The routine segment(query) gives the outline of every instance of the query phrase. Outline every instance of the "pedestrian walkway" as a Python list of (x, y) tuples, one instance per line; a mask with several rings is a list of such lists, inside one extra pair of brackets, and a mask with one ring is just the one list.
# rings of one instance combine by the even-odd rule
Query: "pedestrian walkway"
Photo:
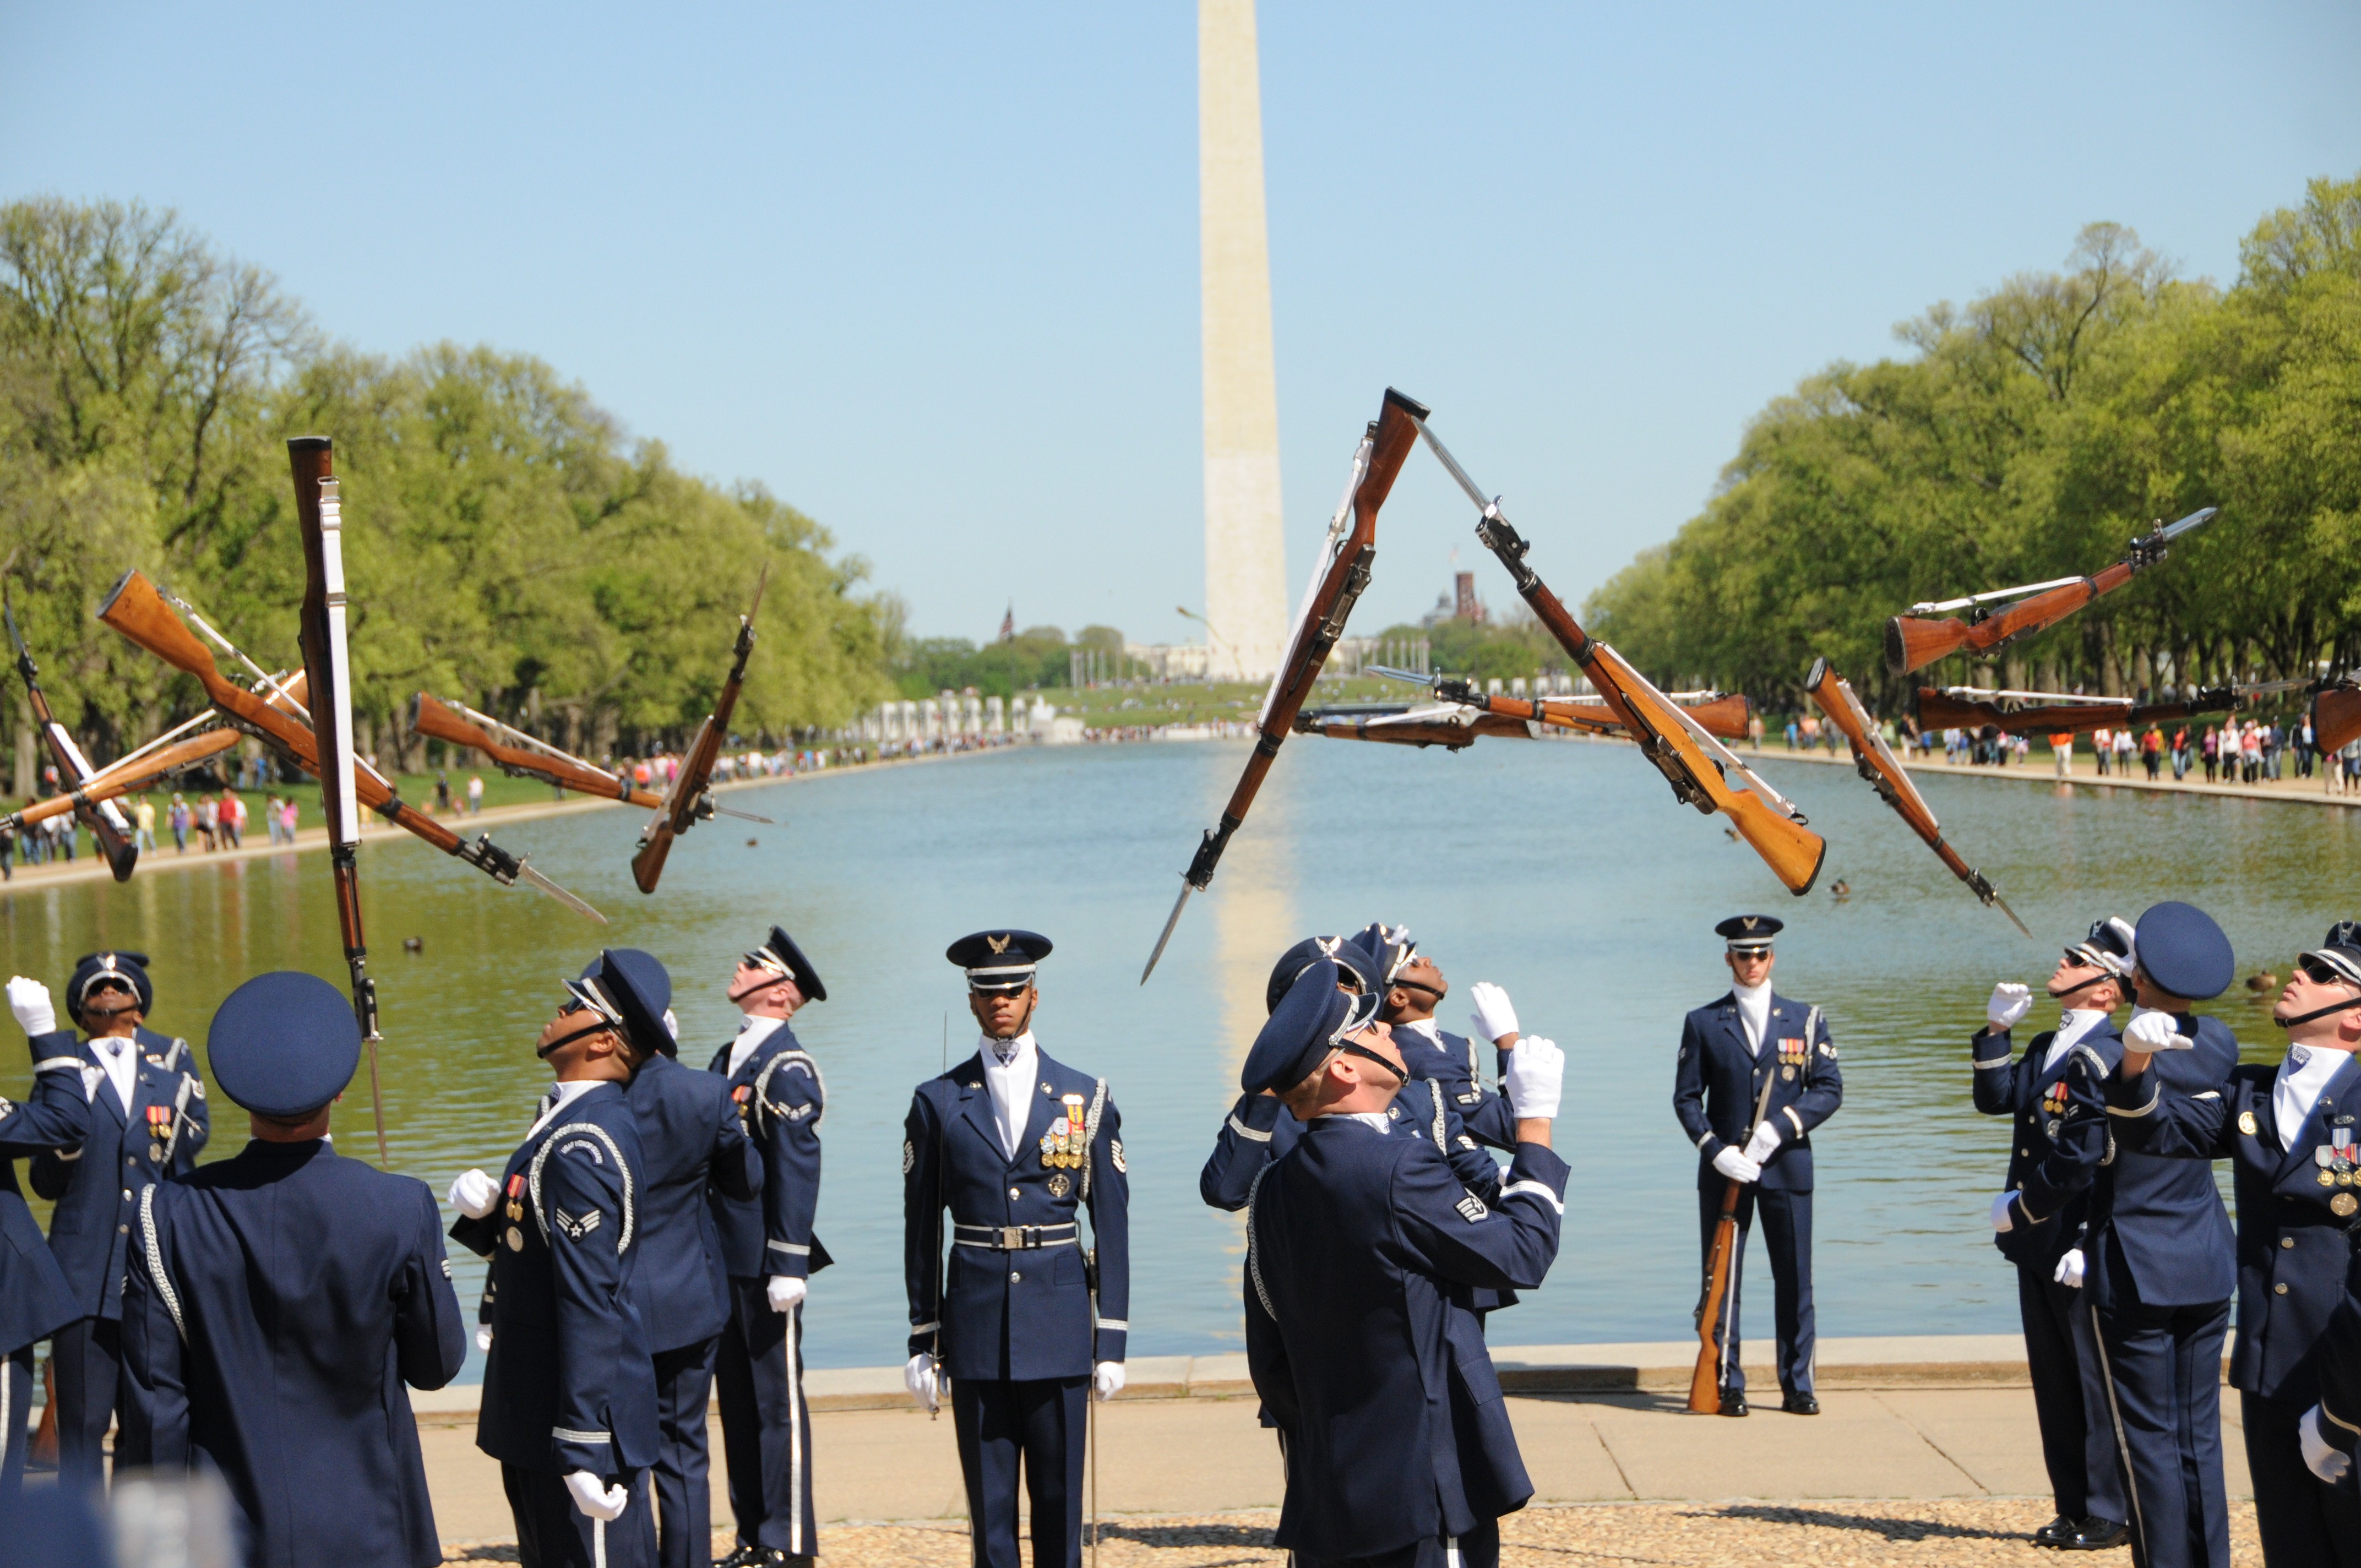
[[(2213, 798), (2268, 800), (2361, 809), (2361, 792), (2331, 793), (2320, 769), (2312, 779), (2290, 777), (2249, 784), (2207, 784), (2199, 769), (2179, 782), (2171, 778), (2169, 768), (2154, 782), (2143, 773), (2098, 774), (2094, 759), (2077, 753), (2068, 778), (2058, 777), (2047, 743), (2037, 744), (2025, 763), (1999, 766), (1954, 763), (1913, 751), (1900, 759), (1911, 773), (1969, 776), (2074, 789), (2125, 790), (2196, 795)], [(1760, 747), (1733, 747), (1743, 757), (1853, 767), (1850, 752), (1841, 747), (1832, 753), (1823, 750), (1788, 750), (1783, 746), (1766, 744)]]

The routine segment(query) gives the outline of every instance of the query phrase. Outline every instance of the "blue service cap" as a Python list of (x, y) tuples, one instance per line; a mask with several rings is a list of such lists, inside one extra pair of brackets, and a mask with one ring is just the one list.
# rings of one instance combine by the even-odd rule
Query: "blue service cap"
[(1390, 987), (1396, 977), (1415, 957), (1417, 944), (1405, 926), (1388, 926), (1382, 922), (1373, 922), (1353, 937), (1352, 944), (1368, 956), (1383, 987)]
[(1275, 1011), (1299, 978), (1310, 969), (1324, 961), (1342, 969), (1345, 978), (1360, 991), (1375, 995), (1381, 994), (1384, 984), (1380, 966), (1370, 953), (1352, 939), (1340, 937), (1311, 937), (1295, 943), (1282, 954), (1271, 972), (1266, 986), (1266, 1011)]
[(2160, 989), (2184, 1000), (2203, 1000), (2217, 996), (2227, 989), (2235, 976), (2235, 955), (2229, 939), (2211, 916), (2187, 903), (2167, 902), (2151, 906), (2137, 921), (2135, 943), (2137, 967)]
[(603, 949), (576, 981), (566, 982), (566, 989), (575, 1001), (612, 1025), (642, 1056), (676, 1055), (677, 1044), (663, 1020), (671, 1002), (672, 985), (667, 970), (653, 956), (637, 948)]
[(1771, 950), (1776, 934), (1784, 929), (1784, 922), (1775, 916), (1761, 915), (1746, 915), (1729, 917), (1716, 924), (1715, 932), (1725, 939), (1729, 950), (1741, 953)]
[(299, 1121), (333, 1101), (353, 1079), (363, 1041), (351, 1003), (342, 991), (317, 976), (293, 971), (274, 971), (257, 976), (237, 987), (215, 1011), (208, 1030), (206, 1049), (218, 1087), (236, 1103), (252, 1113), (277, 1120)]
[(1246, 1092), (1284, 1091), (1312, 1073), (1344, 1037), (1367, 1025), (1376, 1016), (1380, 998), (1369, 991), (1349, 995), (1338, 989), (1341, 967), (1333, 959), (1323, 959), (1303, 969), (1272, 1011), (1250, 1049), (1241, 1072), (1241, 1086)]
[(128, 990), (137, 998), (141, 1013), (152, 1011), (153, 987), (146, 968), (149, 959), (145, 953), (125, 950), (109, 950), (84, 955), (78, 959), (65, 992), (69, 1014), (78, 1016), (82, 1011), (85, 999), (93, 991), (110, 985)]
[(946, 949), (947, 960), (965, 970), (971, 992), (982, 993), (1021, 992), (1035, 983), (1035, 966), (1054, 949), (1048, 938), (1020, 928), (974, 933), (953, 942)]
[(779, 977), (792, 980), (807, 1000), (825, 1002), (828, 993), (814, 966), (784, 928), (774, 925), (763, 945), (742, 955), (746, 965), (763, 970)]

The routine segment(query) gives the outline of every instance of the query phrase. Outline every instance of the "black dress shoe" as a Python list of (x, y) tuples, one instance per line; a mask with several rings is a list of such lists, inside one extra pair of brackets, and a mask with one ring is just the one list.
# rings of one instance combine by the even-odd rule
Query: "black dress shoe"
[(1726, 1417), (1746, 1417), (1749, 1413), (1749, 1409), (1743, 1390), (1736, 1388), (1723, 1388), (1720, 1398), (1719, 1414)]
[(725, 1558), (716, 1563), (715, 1568), (746, 1568), (759, 1561), (759, 1548), (747, 1544), (741, 1543)]
[(2080, 1522), (2061, 1513), (2048, 1524), (2034, 1531), (2031, 1540), (2035, 1546), (2048, 1548), (2065, 1548), (2081, 1530)]
[(1820, 1413), (1820, 1409), (1814, 1395), (1807, 1393), (1788, 1394), (1783, 1400), (1782, 1408), (1784, 1412), (1798, 1415), (1813, 1416)]
[(2130, 1544), (2129, 1528), (2124, 1523), (2093, 1517), (2084, 1520), (2074, 1535), (2062, 1545), (2066, 1551), (2095, 1551), (2125, 1548)]

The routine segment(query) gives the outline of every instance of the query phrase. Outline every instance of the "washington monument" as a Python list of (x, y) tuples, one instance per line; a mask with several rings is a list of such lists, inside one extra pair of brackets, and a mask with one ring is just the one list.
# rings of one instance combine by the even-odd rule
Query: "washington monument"
[(1201, 252), (1207, 624), (1211, 630), (1211, 671), (1217, 677), (1264, 679), (1277, 668), (1288, 622), (1254, 0), (1200, 0)]

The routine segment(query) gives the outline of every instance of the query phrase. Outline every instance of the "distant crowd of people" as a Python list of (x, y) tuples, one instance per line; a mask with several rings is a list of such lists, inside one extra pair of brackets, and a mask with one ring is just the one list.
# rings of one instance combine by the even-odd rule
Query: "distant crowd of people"
[[(2168, 766), (2175, 782), (2202, 767), (2205, 783), (2230, 785), (2278, 781), (2320, 777), (2328, 794), (2361, 794), (2361, 740), (2349, 743), (2334, 754), (2322, 752), (2308, 713), (2287, 724), (2250, 718), (2201, 726), (2178, 725), (2169, 733), (2160, 726), (2095, 729), (2088, 733), (2099, 776), (2130, 778), (2140, 769), (2150, 782), (2161, 779)], [(1945, 763), (1971, 766), (2028, 765), (2032, 737), (1988, 729), (1948, 729), (1896, 736), (1899, 743), (1930, 760), (1939, 746)], [(1784, 732), (1788, 750), (1842, 749), (1840, 734), (1814, 715), (1789, 718)], [(2057, 778), (2070, 778), (2077, 735), (2063, 731), (2048, 736)]]

